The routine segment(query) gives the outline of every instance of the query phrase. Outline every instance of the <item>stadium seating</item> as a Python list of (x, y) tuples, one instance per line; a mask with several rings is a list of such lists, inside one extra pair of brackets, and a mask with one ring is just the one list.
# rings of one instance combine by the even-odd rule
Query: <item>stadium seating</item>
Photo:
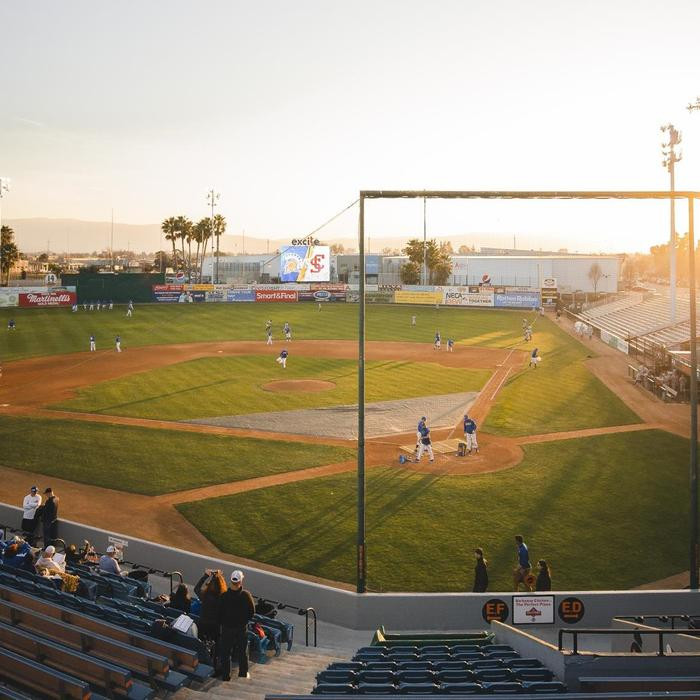
[(349, 694), (366, 695), (509, 695), (515, 693), (558, 694), (566, 691), (566, 685), (554, 679), (554, 674), (537, 659), (520, 657), (518, 653), (508, 645), (493, 644), (493, 637), (478, 636), (485, 642), (480, 644), (468, 643), (457, 635), (452, 636), (452, 642), (430, 635), (430, 643), (420, 644), (420, 638), (397, 636), (396, 645), (385, 637), (379, 641), (376, 634), (373, 646), (359, 648), (351, 661), (331, 663), (326, 669), (317, 674), (313, 695)]

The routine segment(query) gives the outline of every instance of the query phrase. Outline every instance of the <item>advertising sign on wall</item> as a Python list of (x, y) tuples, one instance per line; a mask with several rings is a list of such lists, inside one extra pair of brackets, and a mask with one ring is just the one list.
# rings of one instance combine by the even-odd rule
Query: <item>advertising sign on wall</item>
[(226, 302), (256, 302), (256, 295), (254, 290), (250, 289), (228, 289), (226, 295)]
[(630, 353), (629, 352), (629, 347), (628, 343), (624, 340), (602, 329), (601, 328), (600, 334), (601, 340), (610, 346), (617, 349), (626, 354)]
[(19, 292), (12, 288), (4, 288), (0, 290), (0, 307), (15, 307), (19, 305)]
[(274, 290), (258, 289), (256, 288), (254, 292), (256, 302), (298, 302), (298, 292), (290, 290)]
[(554, 596), (550, 595), (534, 595), (532, 596), (513, 596), (513, 624), (554, 624)]
[(19, 307), (48, 307), (71, 306), (77, 302), (77, 295), (75, 291), (59, 290), (53, 290), (45, 292), (41, 291), (37, 292), (19, 293)]
[(498, 308), (528, 308), (532, 309), (541, 305), (541, 301), (540, 292), (535, 292), (531, 291), (525, 292), (517, 292), (507, 291), (503, 293), (496, 293), (494, 297), (494, 306)]
[(442, 303), (443, 295), (443, 291), (414, 291), (402, 290), (394, 292), (394, 303), (417, 304), (437, 304)]
[(460, 306), (493, 307), (494, 303), (494, 295), (492, 289), (483, 288), (480, 291), (478, 287), (447, 287), (443, 288), (444, 294), (443, 303), (447, 305)]
[(285, 282), (297, 282), (330, 281), (330, 250), (328, 246), (305, 245), (293, 245), (283, 249), (280, 255), (280, 281)]
[(184, 285), (177, 285), (167, 284), (165, 285), (153, 285), (153, 295), (156, 302), (169, 303), (174, 303), (178, 302), (180, 296), (184, 290)]

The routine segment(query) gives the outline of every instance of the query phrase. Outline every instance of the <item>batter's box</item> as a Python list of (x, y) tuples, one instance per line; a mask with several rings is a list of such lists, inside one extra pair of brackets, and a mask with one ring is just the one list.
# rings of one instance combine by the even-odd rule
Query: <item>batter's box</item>
[[(439, 454), (456, 453), (460, 439), (450, 439), (432, 443), (433, 452)], [(415, 443), (408, 445), (403, 445), (399, 448), (403, 451), (413, 454), (415, 450)]]

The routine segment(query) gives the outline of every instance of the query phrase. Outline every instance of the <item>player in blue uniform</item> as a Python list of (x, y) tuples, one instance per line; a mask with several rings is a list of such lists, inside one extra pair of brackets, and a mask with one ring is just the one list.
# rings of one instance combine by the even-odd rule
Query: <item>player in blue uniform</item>
[(537, 368), (537, 366), (541, 359), (538, 354), (538, 348), (535, 348), (532, 352), (530, 358), (529, 366), (532, 367)]
[(471, 454), (473, 449), (477, 454), (479, 450), (476, 435), (477, 431), (477, 425), (473, 418), (470, 418), (465, 412), (463, 422), (464, 437), (467, 445), (468, 454)]
[(283, 349), (278, 356), (275, 361), (281, 364), (283, 368), (286, 368), (286, 363), (288, 355), (288, 351), (285, 349)]
[(453, 338), (448, 338), (447, 343), (447, 351), (449, 352), (453, 352), (453, 347), (455, 342)]
[(426, 426), (426, 422), (427, 420), (426, 416), (422, 416), (417, 425), (416, 440), (416, 446), (419, 445), (423, 430)]

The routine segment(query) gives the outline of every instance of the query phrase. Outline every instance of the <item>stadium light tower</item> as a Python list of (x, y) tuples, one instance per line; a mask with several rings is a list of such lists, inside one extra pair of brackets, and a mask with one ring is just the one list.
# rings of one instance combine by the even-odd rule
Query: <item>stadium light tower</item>
[[(670, 232), (669, 251), (670, 273), (670, 320), (675, 324), (676, 318), (676, 244), (675, 217), (675, 200), (670, 198)], [(662, 145), (664, 159), (661, 164), (670, 172), (670, 190), (672, 194), (675, 190), (675, 163), (682, 159), (682, 154), (676, 154), (674, 148), (682, 142), (682, 136), (670, 123), (661, 127), (661, 132), (669, 132), (669, 142)]]
[[(5, 193), (9, 191), (9, 186), (10, 180), (7, 178), (0, 177), (0, 232), (2, 229), (2, 200)], [(0, 287), (2, 284), (1, 272), (2, 270), (2, 252), (1, 237), (0, 240)]]
[[(212, 238), (215, 234), (214, 215), (214, 207), (218, 205), (218, 201), (221, 195), (212, 188), (207, 194), (207, 202), (211, 208), (211, 217), (210, 221)], [(215, 285), (219, 283), (219, 238), (217, 235), (216, 242), (216, 259), (214, 281)]]

